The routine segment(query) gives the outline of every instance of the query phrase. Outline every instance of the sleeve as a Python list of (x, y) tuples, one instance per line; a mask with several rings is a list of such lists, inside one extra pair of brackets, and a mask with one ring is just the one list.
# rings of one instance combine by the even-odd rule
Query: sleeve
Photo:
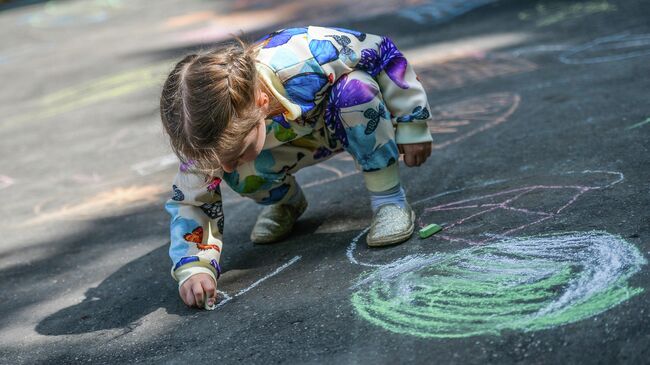
[(426, 93), (415, 72), (404, 56), (397, 48), (390, 38), (386, 37), (339, 28), (310, 27), (310, 37), (309, 46), (312, 53), (323, 69), (327, 74), (330, 81), (337, 80), (340, 76), (355, 70), (361, 70), (367, 72), (377, 81), (385, 103), (390, 112), (393, 122), (397, 124), (396, 142), (402, 144), (426, 142), (433, 141), (427, 123), (431, 119), (430, 110)]
[(209, 274), (216, 281), (221, 273), (219, 262), (222, 246), (222, 240), (224, 217), (223, 213), (220, 186), (221, 179), (217, 177), (213, 178), (208, 178), (204, 175), (181, 170), (175, 177), (172, 187), (172, 196), (165, 204), (166, 211), (171, 215), (170, 228), (170, 247), (169, 252), (172, 263), (171, 274), (174, 279), (178, 281), (179, 287), (191, 276), (200, 273)]

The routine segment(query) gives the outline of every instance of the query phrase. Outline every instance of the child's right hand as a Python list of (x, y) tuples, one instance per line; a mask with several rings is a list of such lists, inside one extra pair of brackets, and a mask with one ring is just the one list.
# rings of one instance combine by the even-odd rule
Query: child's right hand
[(206, 295), (209, 307), (216, 302), (216, 284), (210, 275), (203, 273), (193, 275), (188, 279), (187, 279), (179, 289), (180, 298), (190, 307), (195, 306), (199, 308), (204, 308), (204, 292)]

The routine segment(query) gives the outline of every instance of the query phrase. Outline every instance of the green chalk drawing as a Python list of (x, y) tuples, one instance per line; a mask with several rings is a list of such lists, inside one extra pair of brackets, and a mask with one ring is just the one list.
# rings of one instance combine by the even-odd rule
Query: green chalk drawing
[(645, 120), (641, 122), (635, 124), (631, 126), (629, 126), (625, 129), (628, 130), (635, 129), (647, 124), (650, 123), (650, 117)]
[(537, 26), (542, 27), (552, 25), (568, 19), (577, 19), (591, 14), (618, 11), (617, 6), (611, 4), (606, 1), (592, 1), (588, 2), (581, 2), (570, 4), (537, 4), (534, 11), (528, 12), (520, 12), (517, 17), (521, 20), (526, 21), (535, 17)]
[(576, 322), (603, 312), (640, 293), (644, 289), (628, 287), (627, 281), (646, 261), (638, 250), (620, 237), (605, 232), (593, 231), (589, 232), (577, 232), (506, 239), (492, 244), (462, 250), (455, 253), (411, 256), (363, 275), (353, 287), (351, 302), (360, 316), (372, 323), (392, 332), (427, 338), (454, 338), (481, 335), (497, 335), (504, 330), (536, 331)]

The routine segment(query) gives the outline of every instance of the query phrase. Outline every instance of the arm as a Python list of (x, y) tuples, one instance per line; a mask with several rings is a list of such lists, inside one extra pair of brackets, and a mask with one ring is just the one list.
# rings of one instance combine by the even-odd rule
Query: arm
[(165, 208), (171, 216), (170, 228), (171, 242), (169, 252), (172, 263), (171, 274), (173, 278), (179, 282), (179, 287), (193, 275), (201, 273), (208, 274), (216, 283), (221, 271), (219, 264), (222, 244), (222, 235), (224, 218), (222, 208), (219, 178), (209, 181), (202, 175), (186, 171), (178, 171), (172, 187), (172, 197), (165, 203)]
[(310, 27), (310, 50), (331, 80), (335, 80), (344, 74), (356, 70), (365, 71), (375, 78), (380, 88), (386, 106), (390, 112), (392, 120), (397, 123), (396, 140), (397, 144), (407, 144), (427, 142), (433, 141), (426, 122), (431, 118), (426, 92), (411, 66), (389, 38), (380, 36), (342, 29)]

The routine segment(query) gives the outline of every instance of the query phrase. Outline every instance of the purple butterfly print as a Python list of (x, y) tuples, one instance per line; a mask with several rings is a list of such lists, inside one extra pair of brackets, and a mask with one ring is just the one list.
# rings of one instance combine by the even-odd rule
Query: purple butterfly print
[(313, 158), (317, 160), (323, 158), (324, 158), (332, 154), (332, 151), (331, 151), (325, 147), (320, 146), (315, 152), (314, 151)]
[(402, 53), (397, 48), (390, 38), (386, 37), (382, 37), (382, 41), (379, 45), (379, 52), (375, 49), (363, 49), (361, 53), (361, 59), (357, 64), (356, 68), (367, 72), (374, 77), (380, 72), (384, 70), (391, 80), (402, 89), (408, 89), (409, 85), (404, 79), (407, 66), (407, 62)]
[(218, 280), (221, 274), (222, 274), (222, 270), (218, 262), (214, 259), (213, 258), (210, 262), (211, 266), (213, 266), (215, 269), (217, 273), (217, 278)]
[(334, 136), (342, 142), (344, 146), (348, 145), (347, 137), (341, 116), (341, 109), (366, 103), (372, 100), (376, 95), (378, 91), (369, 85), (359, 80), (355, 79), (348, 81), (348, 75), (345, 74), (333, 85), (329, 95), (327, 106), (325, 110), (325, 125), (333, 132)]

